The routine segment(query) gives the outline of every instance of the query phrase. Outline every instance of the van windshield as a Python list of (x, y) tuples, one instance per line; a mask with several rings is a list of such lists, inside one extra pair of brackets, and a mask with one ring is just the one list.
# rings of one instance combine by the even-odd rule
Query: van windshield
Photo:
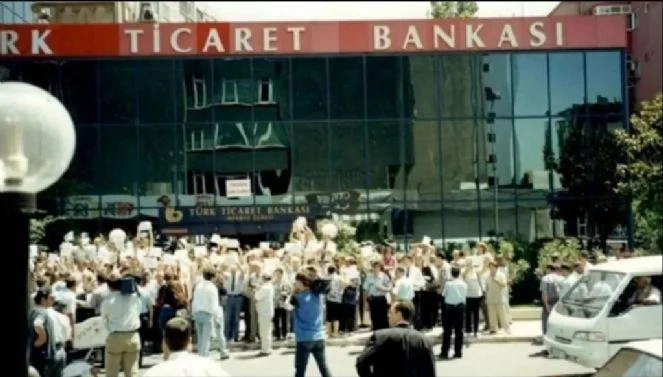
[(625, 274), (616, 272), (592, 271), (590, 271), (581, 277), (561, 299), (556, 306), (556, 311), (562, 315), (579, 318), (594, 318), (605, 307), (619, 285), (625, 279)]
[(661, 359), (645, 353), (629, 349), (622, 349), (593, 376), (598, 377), (660, 377), (662, 374), (662, 367), (663, 363)]

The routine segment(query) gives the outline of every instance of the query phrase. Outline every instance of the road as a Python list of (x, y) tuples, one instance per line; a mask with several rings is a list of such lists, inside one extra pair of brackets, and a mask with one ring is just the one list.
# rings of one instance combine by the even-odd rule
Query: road
[[(531, 356), (541, 351), (541, 347), (525, 343), (511, 343), (509, 344), (479, 344), (473, 345), (465, 350), (463, 359), (437, 362), (438, 376), (480, 376), (493, 377), (508, 376), (512, 377), (565, 376), (587, 373), (592, 371), (564, 360), (557, 360)], [(232, 377), (288, 377), (293, 376), (294, 358), (293, 350), (285, 350), (281, 349), (268, 357), (256, 358), (257, 351), (238, 352), (233, 353), (231, 359), (222, 361), (222, 365)], [(336, 377), (356, 377), (355, 364), (356, 355), (363, 349), (359, 347), (327, 347), (327, 356), (332, 375)], [(313, 377), (320, 376), (313, 359), (311, 357), (306, 375)], [(154, 356), (146, 359), (147, 365), (157, 363), (161, 356)], [(439, 345), (434, 350), (439, 353)], [(215, 352), (212, 357), (219, 357)]]

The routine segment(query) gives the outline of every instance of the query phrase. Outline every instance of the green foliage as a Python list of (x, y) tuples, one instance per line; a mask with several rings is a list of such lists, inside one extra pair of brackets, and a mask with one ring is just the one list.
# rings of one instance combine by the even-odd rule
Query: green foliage
[(568, 239), (557, 239), (544, 243), (538, 254), (538, 266), (535, 272), (537, 275), (542, 276), (545, 271), (545, 267), (547, 264), (567, 261), (570, 262), (578, 261), (582, 251), (580, 242), (574, 238), (570, 238)]
[[(547, 165), (552, 167), (559, 174), (563, 189), (552, 194), (549, 199), (552, 208), (551, 215), (554, 219), (563, 219), (572, 229), (578, 220), (588, 218), (589, 237), (598, 237), (602, 246), (617, 226), (624, 223), (628, 213), (627, 200), (616, 190), (619, 179), (617, 172), (617, 165), (627, 159), (623, 151), (618, 145), (616, 135), (608, 125), (620, 122), (622, 117), (607, 115), (613, 109), (614, 103), (600, 103), (588, 105), (593, 113), (606, 114), (589, 118), (585, 115), (588, 110), (585, 106), (576, 106), (564, 112), (565, 124), (556, 125), (561, 141), (560, 155), (557, 161), (544, 148), (543, 156)], [(570, 234), (576, 233), (571, 229)]]
[(323, 220), (317, 223), (318, 239), (323, 239), (320, 231), (325, 224), (330, 223), (335, 224), (338, 230), (337, 236), (333, 239), (337, 246), (337, 252), (344, 255), (354, 255), (358, 253), (359, 249), (359, 245), (356, 239), (357, 229), (353, 226), (350, 223), (338, 220)]
[(633, 199), (633, 212), (636, 225), (636, 235), (645, 251), (660, 253), (663, 248), (663, 95), (658, 94), (654, 100), (642, 102), (638, 113), (631, 116), (631, 133), (621, 130), (617, 132), (618, 147), (626, 152), (629, 162), (617, 165), (620, 180), (618, 191), (624, 195)]
[(518, 258), (516, 254), (514, 244), (506, 240), (502, 240), (499, 244), (499, 254), (503, 255), (509, 263), (509, 278), (512, 284), (516, 284), (522, 281), (530, 268), (530, 264), (526, 259), (522, 258)]
[(433, 18), (449, 18), (468, 17), (472, 17), (477, 13), (478, 9), (477, 1), (431, 1), (430, 4), (431, 5), (430, 14)]
[(54, 222), (62, 219), (61, 217), (47, 216), (41, 219), (30, 219), (30, 243), (34, 245), (41, 245), (46, 235), (46, 229), (48, 225)]

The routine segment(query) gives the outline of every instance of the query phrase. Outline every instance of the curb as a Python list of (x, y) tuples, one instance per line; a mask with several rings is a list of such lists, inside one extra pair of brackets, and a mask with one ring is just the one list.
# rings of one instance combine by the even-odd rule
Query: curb
[[(466, 338), (465, 343), (467, 347), (473, 344), (494, 344), (517, 343), (531, 343), (536, 341), (538, 336), (519, 335), (515, 336), (492, 336), (488, 335), (480, 338)], [(326, 339), (326, 346), (338, 347), (364, 346), (369, 338), (368, 334), (359, 338), (351, 339)], [(227, 347), (232, 351), (239, 351), (260, 350), (260, 345), (259, 341), (254, 343), (231, 344)], [(272, 349), (295, 349), (295, 342), (291, 340), (284, 342), (273, 342)], [(426, 335), (436, 346), (441, 343), (441, 335)], [(219, 349), (213, 346), (212, 349)]]

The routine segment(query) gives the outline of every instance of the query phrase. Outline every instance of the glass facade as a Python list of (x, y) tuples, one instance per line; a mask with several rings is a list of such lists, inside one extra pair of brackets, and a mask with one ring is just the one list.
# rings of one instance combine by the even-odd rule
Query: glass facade
[[(626, 115), (622, 50), (597, 51), (451, 54), (388, 56), (276, 57), (200, 59), (73, 60), (57, 62), (15, 60), (1, 62), (9, 79), (21, 79), (45, 87), (64, 101), (77, 126), (78, 144), (71, 168), (53, 192), (64, 199), (58, 210), (77, 219), (158, 217), (160, 209), (169, 206), (194, 207), (201, 201), (213, 202), (216, 207), (273, 206), (267, 209), (313, 205), (325, 215), (333, 214), (376, 225), (376, 231), (418, 241), (424, 234), (436, 239), (482, 238), (494, 233), (513, 234), (532, 239), (573, 232), (582, 224), (564, 224), (551, 220), (549, 199), (556, 191), (568, 189), (574, 183), (552, 169), (565, 160), (566, 141), (579, 129), (589, 151), (594, 149), (590, 130), (625, 126)], [(222, 233), (288, 230), (291, 218), (281, 227), (270, 227), (271, 220), (253, 221), (254, 229), (232, 227), (239, 221), (230, 216)], [(227, 192), (228, 183), (249, 180), (250, 197), (229, 198)], [(571, 203), (577, 199), (571, 194), (564, 199)]]
[(29, 23), (33, 21), (33, 13), (31, 9), (32, 1), (0, 1), (0, 24), (6, 24)]

